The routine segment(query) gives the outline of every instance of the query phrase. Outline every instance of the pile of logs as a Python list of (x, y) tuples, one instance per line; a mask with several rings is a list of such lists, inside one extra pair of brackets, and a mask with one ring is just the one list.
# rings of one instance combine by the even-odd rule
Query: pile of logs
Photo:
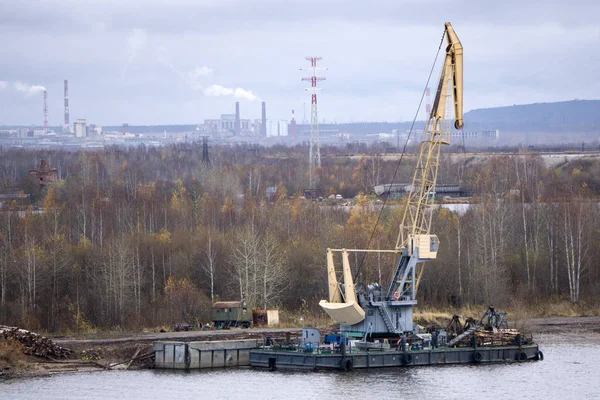
[(519, 331), (515, 329), (508, 329), (495, 329), (492, 331), (483, 330), (483, 329), (476, 331), (475, 334), (477, 337), (477, 342), (479, 346), (483, 346), (512, 345), (516, 344), (516, 337), (519, 333)]
[(65, 358), (72, 353), (70, 350), (57, 345), (52, 340), (38, 334), (26, 330), (13, 327), (0, 326), (0, 337), (7, 339), (11, 339), (19, 341), (23, 346), (25, 354), (43, 357), (58, 358)]

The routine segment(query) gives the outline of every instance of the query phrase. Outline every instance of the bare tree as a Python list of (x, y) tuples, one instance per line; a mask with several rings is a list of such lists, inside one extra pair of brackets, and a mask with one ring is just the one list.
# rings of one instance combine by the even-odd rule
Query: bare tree
[(262, 240), (260, 247), (259, 265), (261, 280), (261, 291), (260, 295), (261, 301), (265, 310), (271, 305), (278, 301), (281, 295), (289, 286), (289, 282), (286, 272), (286, 268), (283, 255), (281, 251), (281, 246), (274, 235), (268, 233)]
[(595, 212), (593, 211), (596, 206), (590, 203), (579, 200), (575, 202), (564, 202), (562, 206), (562, 226), (563, 224), (562, 236), (564, 247), (565, 263), (568, 279), (569, 297), (572, 302), (577, 302), (580, 298), (580, 290), (581, 274), (586, 268), (589, 262), (589, 256), (590, 244), (593, 230), (590, 227), (590, 221), (593, 221)]
[(259, 242), (258, 235), (247, 227), (235, 235), (235, 238), (231, 244), (232, 251), (231, 252), (233, 265), (235, 274), (235, 278), (239, 286), (240, 299), (244, 298), (251, 304), (256, 304), (258, 297), (256, 281), (257, 273)]
[(210, 285), (210, 294), (211, 304), (214, 304), (214, 287), (215, 283), (216, 263), (216, 250), (213, 245), (213, 233), (209, 231), (208, 236), (208, 246), (205, 255), (206, 259), (207, 260), (201, 263), (202, 268), (208, 277)]

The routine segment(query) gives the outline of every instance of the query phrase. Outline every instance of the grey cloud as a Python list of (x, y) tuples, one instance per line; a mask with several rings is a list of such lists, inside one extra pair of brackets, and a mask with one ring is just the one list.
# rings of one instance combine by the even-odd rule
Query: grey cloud
[[(205, 98), (204, 91), (213, 85), (234, 91), (240, 87), (267, 100), (269, 113), (282, 119), (309, 100), (299, 68), (307, 66), (304, 55), (322, 55), (322, 65), (329, 67), (320, 100), (320, 115), (329, 120), (406, 118), (413, 114), (442, 34), (444, 20), (451, 20), (465, 46), (465, 109), (524, 102), (598, 97), (598, 60), (592, 50), (600, 41), (600, 30), (596, 22), (600, 3), (577, 1), (566, 3), (550, 0), (538, 6), (521, 1), (421, 1), (261, 0), (177, 0), (168, 2), (153, 0), (36, 1), (26, 0), (4, 4), (0, 20), (0, 51), (5, 61), (0, 80), (29, 82), (47, 86), (51, 121), (61, 121), (61, 79), (70, 79), (72, 115), (105, 124), (125, 122), (142, 123), (196, 122), (232, 110), (235, 95)], [(14, 99), (14, 90), (0, 90), (0, 123), (39, 123), (41, 111), (35, 100)], [(242, 111), (258, 118), (261, 108), (242, 98)]]
[(295, 23), (326, 23), (333, 20), (355, 21), (366, 21), (416, 25), (438, 23), (447, 19), (456, 22), (477, 21), (491, 25), (533, 25), (554, 20), (566, 26), (578, 26), (596, 23), (596, 17), (600, 11), (600, 4), (593, 1), (570, 1), (548, 0), (538, 4), (516, 0), (493, 1), (457, 0), (450, 2), (442, 0), (412, 0), (407, 1), (389, 0), (352, 1), (344, 0), (203, 0), (176, 0), (167, 2), (160, 0), (101, 0), (77, 1), (45, 0), (39, 1), (25, 0), (6, 4), (0, 22), (4, 26), (28, 26), (31, 30), (50, 28), (68, 31), (90, 30), (99, 24), (111, 30), (129, 30), (134, 26), (158, 32), (190, 31), (194, 32), (235, 31), (263, 28), (267, 26)]

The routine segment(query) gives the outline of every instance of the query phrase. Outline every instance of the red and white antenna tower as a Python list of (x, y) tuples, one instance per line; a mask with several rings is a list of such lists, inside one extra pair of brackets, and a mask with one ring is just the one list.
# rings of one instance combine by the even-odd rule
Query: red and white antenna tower
[(48, 124), (47, 111), (48, 113), (47, 104), (47, 92), (48, 91), (44, 90), (43, 97), (43, 102), (44, 124), (44, 133), (47, 134), (48, 132)]
[(313, 177), (313, 169), (321, 166), (320, 147), (320, 139), (318, 123), (317, 100), (317, 93), (320, 89), (317, 86), (317, 82), (325, 80), (325, 77), (316, 77), (316, 70), (327, 70), (327, 68), (317, 67), (317, 62), (323, 58), (321, 57), (312, 57), (308, 56), (304, 58), (311, 62), (311, 67), (302, 69), (300, 70), (312, 71), (312, 76), (308, 77), (303, 77), (302, 81), (311, 81), (311, 88), (306, 88), (307, 91), (311, 91), (312, 95), (311, 104), (311, 123), (310, 136), (309, 159), (309, 188), (314, 190)]

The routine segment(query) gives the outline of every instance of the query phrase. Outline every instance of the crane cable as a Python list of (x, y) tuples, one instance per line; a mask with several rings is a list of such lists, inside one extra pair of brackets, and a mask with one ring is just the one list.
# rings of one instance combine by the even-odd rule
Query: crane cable
[[(414, 116), (408, 135), (404, 144), (403, 149), (394, 172), (391, 182), (390, 182), (388, 191), (390, 191), (395, 180), (404, 156), (413, 131), (414, 126), (420, 110), (428, 87), (439, 56), (440, 51), (442, 47), (447, 30), (447, 28), (445, 28), (433, 63), (424, 89), (421, 96), (418, 107)], [(371, 233), (366, 249), (369, 249), (377, 227), (379, 223), (388, 198), (389, 198), (389, 194), (384, 199), (383, 203), (379, 212)], [(363, 254), (354, 277), (355, 282), (360, 272), (365, 260), (367, 253), (363, 251)]]

